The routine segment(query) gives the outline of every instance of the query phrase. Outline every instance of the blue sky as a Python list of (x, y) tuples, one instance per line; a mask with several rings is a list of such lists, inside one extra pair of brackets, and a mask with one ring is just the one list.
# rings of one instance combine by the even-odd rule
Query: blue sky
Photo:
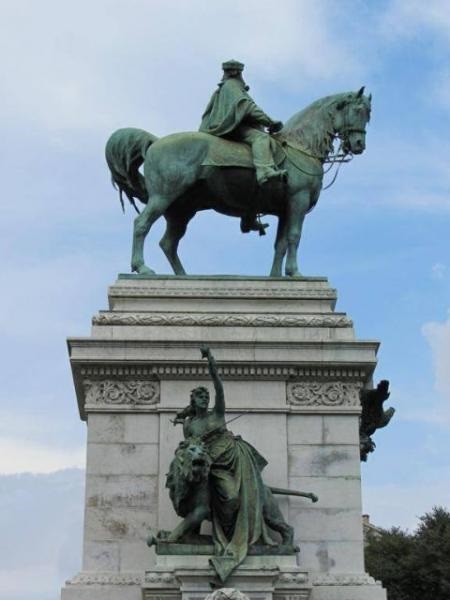
[[(2, 380), (0, 410), (0, 529), (8, 541), (0, 551), (0, 600), (54, 600), (64, 579), (74, 574), (79, 566), (85, 427), (78, 419), (65, 342), (67, 335), (88, 335), (91, 315), (106, 305), (106, 289), (120, 272), (128, 272), (133, 211), (122, 214), (104, 163), (103, 148), (110, 133), (121, 126), (138, 126), (158, 135), (197, 128), (204, 106), (220, 77), (220, 62), (233, 57), (246, 63), (245, 76), (255, 100), (272, 116), (284, 120), (320, 96), (366, 87), (373, 95), (372, 119), (368, 128), (366, 152), (342, 169), (335, 185), (323, 193), (315, 210), (306, 218), (300, 250), (300, 268), (305, 275), (326, 275), (339, 294), (338, 308), (353, 317), (358, 337), (381, 340), (376, 379), (391, 379), (391, 403), (398, 410), (390, 427), (376, 434), (377, 449), (363, 468), (364, 508), (378, 525), (414, 528), (417, 517), (437, 503), (449, 505), (450, 491), (450, 258), (449, 254), (450, 198), (450, 66), (450, 9), (447, 1), (279, 1), (275, 6), (264, 0), (218, 2), (158, 0), (61, 1), (3, 0), (0, 5), (2, 158), (0, 162), (2, 203), (0, 226), (4, 290), (0, 298)], [(265, 238), (240, 235), (238, 221), (204, 213), (192, 222), (179, 250), (189, 273), (267, 274), (271, 264), (274, 224)], [(157, 244), (163, 224), (153, 230), (146, 245), (147, 261), (160, 273), (171, 272)], [(232, 243), (235, 252), (222, 254), (223, 245)]]

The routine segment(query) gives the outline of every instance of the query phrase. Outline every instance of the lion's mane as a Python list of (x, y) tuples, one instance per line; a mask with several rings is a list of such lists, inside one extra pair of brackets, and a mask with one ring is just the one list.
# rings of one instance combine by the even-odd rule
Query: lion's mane
[(193, 510), (189, 500), (192, 495), (192, 487), (207, 481), (211, 464), (211, 460), (206, 450), (204, 443), (198, 439), (194, 438), (180, 442), (173, 459), (170, 465), (166, 480), (166, 486), (169, 490), (169, 494), (175, 510), (178, 516), (184, 517)]

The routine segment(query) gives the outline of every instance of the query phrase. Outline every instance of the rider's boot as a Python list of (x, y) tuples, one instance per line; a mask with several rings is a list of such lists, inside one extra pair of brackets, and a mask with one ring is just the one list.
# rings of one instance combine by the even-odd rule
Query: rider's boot
[(260, 237), (261, 236), (266, 234), (265, 230), (269, 225), (268, 223), (264, 223), (260, 222), (254, 214), (248, 214), (241, 218), (240, 228), (242, 233), (247, 233), (251, 231), (255, 231), (259, 232)]
[(278, 179), (279, 181), (283, 182), (287, 181), (287, 171), (283, 169), (278, 169), (274, 166), (256, 166), (256, 174), (258, 185), (262, 186), (274, 179)]

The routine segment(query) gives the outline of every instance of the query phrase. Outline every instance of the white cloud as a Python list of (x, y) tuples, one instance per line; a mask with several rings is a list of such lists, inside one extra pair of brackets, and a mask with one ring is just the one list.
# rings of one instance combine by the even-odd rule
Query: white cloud
[(405, 39), (423, 42), (424, 34), (430, 34), (430, 42), (427, 46), (427, 51), (435, 65), (428, 73), (423, 75), (419, 87), (421, 91), (424, 103), (428, 105), (430, 110), (435, 111), (436, 103), (440, 109), (450, 110), (450, 72), (448, 68), (448, 62), (445, 58), (448, 54), (450, 43), (450, 13), (448, 0), (430, 0), (426, 2), (422, 0), (394, 0), (380, 19), (382, 34), (394, 44), (402, 43)]
[(20, 568), (4, 570), (0, 568), (0, 600), (24, 600), (29, 598), (33, 600), (52, 600), (57, 598), (59, 574), (56, 566), (48, 563), (44, 563)]
[(436, 505), (448, 507), (450, 495), (450, 470), (441, 469), (438, 474), (434, 473), (434, 477), (428, 472), (419, 474), (417, 482), (408, 484), (404, 482), (376, 485), (363, 485), (363, 512), (369, 514), (372, 524), (388, 529), (396, 525), (413, 531), (417, 525), (419, 517), (428, 512)]
[[(347, 202), (360, 202), (362, 198), (371, 203), (379, 203), (396, 208), (400, 206), (430, 213), (448, 213), (450, 209), (450, 173), (447, 157), (450, 152), (450, 144), (430, 130), (423, 131), (420, 137), (416, 134), (398, 130), (394, 138), (388, 123), (382, 122), (377, 130), (368, 130), (367, 139), (368, 147), (364, 156), (358, 157), (342, 171), (340, 177), (350, 169), (352, 174), (348, 176), (347, 188), (359, 188), (361, 193), (347, 194)], [(401, 133), (403, 137), (395, 137)]]
[(450, 14), (448, 0), (428, 0), (426, 3), (421, 0), (394, 0), (389, 6), (382, 18), (382, 25), (384, 32), (394, 38), (400, 36), (415, 37), (418, 31), (422, 29), (430, 28), (436, 33), (442, 36), (443, 41), (447, 43), (450, 41)]
[(225, 5), (198, 0), (187, 2), (138, 0), (132, 3), (101, 0), (94, 2), (61, 3), (55, 0), (45, 0), (41, 2), (10, 2), (3, 6), (2, 56), (15, 57), (5, 65), (4, 75), (3, 114), (42, 125), (53, 132), (64, 130), (104, 130), (115, 125), (146, 123), (160, 131), (195, 125), (220, 74), (220, 62), (233, 56), (248, 62), (250, 79), (260, 77), (301, 90), (307, 78), (317, 81), (330, 80), (358, 70), (358, 60), (348, 47), (345, 37), (333, 34), (333, 3), (284, 0), (282, 9), (274, 9), (270, 0), (232, 0)]
[(2, 543), (0, 547), (0, 600), (54, 600), (60, 597), (60, 589), (65, 580), (79, 571), (81, 560), (84, 483), (84, 470), (65, 470), (47, 475), (36, 475), (24, 474), (11, 476), (0, 476), (0, 529), (2, 533)]
[(435, 376), (435, 387), (438, 397), (436, 412), (438, 417), (446, 421), (450, 423), (450, 322), (450, 314), (445, 322), (429, 322), (424, 325), (422, 329), (423, 333), (429, 344), (432, 352)]
[(17, 437), (3, 437), (0, 440), (0, 475), (5, 475), (22, 473), (45, 474), (68, 468), (85, 468), (85, 448), (66, 449), (51, 445), (40, 443)]
[(447, 273), (447, 269), (446, 265), (440, 262), (436, 262), (432, 267), (431, 271), (431, 275), (432, 279), (439, 281), (445, 279)]

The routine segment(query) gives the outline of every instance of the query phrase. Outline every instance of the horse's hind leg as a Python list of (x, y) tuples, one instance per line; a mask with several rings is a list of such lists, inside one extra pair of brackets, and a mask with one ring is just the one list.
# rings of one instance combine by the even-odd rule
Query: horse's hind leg
[(132, 251), (131, 270), (140, 274), (154, 274), (154, 271), (145, 265), (143, 252), (145, 239), (152, 225), (167, 210), (174, 198), (168, 198), (161, 195), (151, 195), (147, 204), (141, 214), (136, 217), (134, 223), (133, 244)]
[(273, 262), (270, 274), (270, 277), (282, 277), (282, 265), (287, 249), (287, 240), (286, 219), (284, 215), (279, 217), (278, 225), (275, 243), (274, 248), (275, 250)]
[(166, 216), (167, 224), (165, 232), (159, 243), (161, 248), (166, 256), (176, 276), (177, 275), (184, 275), (186, 274), (177, 252), (179, 242), (186, 232), (187, 224), (194, 214), (185, 214), (175, 215), (171, 214)]

